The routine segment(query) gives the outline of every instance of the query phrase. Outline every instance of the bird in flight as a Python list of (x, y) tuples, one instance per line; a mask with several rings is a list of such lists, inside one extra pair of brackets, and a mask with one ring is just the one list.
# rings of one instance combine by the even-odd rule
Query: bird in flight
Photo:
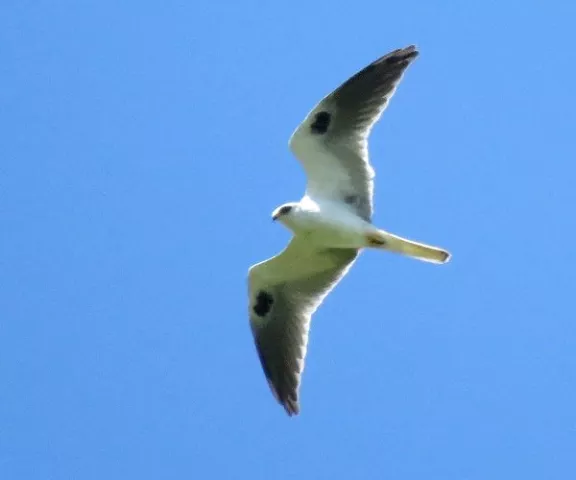
[(347, 272), (364, 248), (387, 250), (437, 264), (448, 262), (450, 255), (446, 250), (406, 239), (375, 227), (371, 222), (374, 172), (369, 162), (368, 139), (371, 130), (385, 109), (405, 71), (418, 54), (415, 46), (408, 46), (385, 55), (358, 72), (317, 104), (293, 133), (288, 145), (304, 168), (307, 178), (306, 193), (300, 201), (283, 204), (273, 212), (272, 217), (292, 231), (293, 236), (286, 248), (276, 256), (252, 266), (248, 272), (250, 324), (263, 370), (273, 394), (290, 416), (300, 413), (299, 390), (307, 347), (311, 317), (326, 296)]

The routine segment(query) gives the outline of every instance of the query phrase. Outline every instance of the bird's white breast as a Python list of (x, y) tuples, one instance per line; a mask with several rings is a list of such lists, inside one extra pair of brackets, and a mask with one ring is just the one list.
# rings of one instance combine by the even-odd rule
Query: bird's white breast
[(310, 242), (323, 247), (360, 248), (365, 246), (365, 234), (370, 230), (371, 225), (355, 214), (348, 205), (330, 200), (317, 200), (306, 196), (301, 200), (299, 209), (288, 224), (296, 235), (305, 235)]

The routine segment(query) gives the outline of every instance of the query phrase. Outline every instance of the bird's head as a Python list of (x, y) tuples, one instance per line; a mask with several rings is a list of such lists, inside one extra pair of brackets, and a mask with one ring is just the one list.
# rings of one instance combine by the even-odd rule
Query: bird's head
[(272, 215), (272, 220), (275, 221), (279, 220), (281, 221), (287, 218), (297, 210), (298, 206), (297, 202), (287, 203), (282, 205), (275, 209)]

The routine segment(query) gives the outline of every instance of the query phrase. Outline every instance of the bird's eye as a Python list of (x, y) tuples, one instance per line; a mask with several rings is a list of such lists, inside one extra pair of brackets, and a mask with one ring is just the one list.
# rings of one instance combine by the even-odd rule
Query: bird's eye
[(285, 215), (289, 213), (292, 209), (292, 206), (290, 205), (286, 205), (281, 208), (280, 213), (281, 215)]

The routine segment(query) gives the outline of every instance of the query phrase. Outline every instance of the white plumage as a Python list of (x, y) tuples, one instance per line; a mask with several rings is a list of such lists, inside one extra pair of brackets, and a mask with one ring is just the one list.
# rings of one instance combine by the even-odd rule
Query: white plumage
[(249, 268), (249, 311), (251, 327), (263, 369), (272, 391), (290, 416), (299, 412), (299, 388), (307, 347), (310, 318), (322, 301), (353, 264), (362, 248), (371, 247), (393, 251), (435, 263), (447, 262), (450, 256), (445, 250), (411, 241), (376, 228), (371, 222), (374, 172), (369, 162), (368, 137), (375, 122), (380, 118), (405, 70), (418, 54), (414, 45), (391, 52), (377, 60), (353, 76), (333, 92), (320, 101), (290, 137), (290, 147), (305, 169), (307, 180), (306, 193), (300, 201), (282, 205), (275, 210), (273, 217), (291, 230), (294, 235), (287, 248), (278, 255)]

